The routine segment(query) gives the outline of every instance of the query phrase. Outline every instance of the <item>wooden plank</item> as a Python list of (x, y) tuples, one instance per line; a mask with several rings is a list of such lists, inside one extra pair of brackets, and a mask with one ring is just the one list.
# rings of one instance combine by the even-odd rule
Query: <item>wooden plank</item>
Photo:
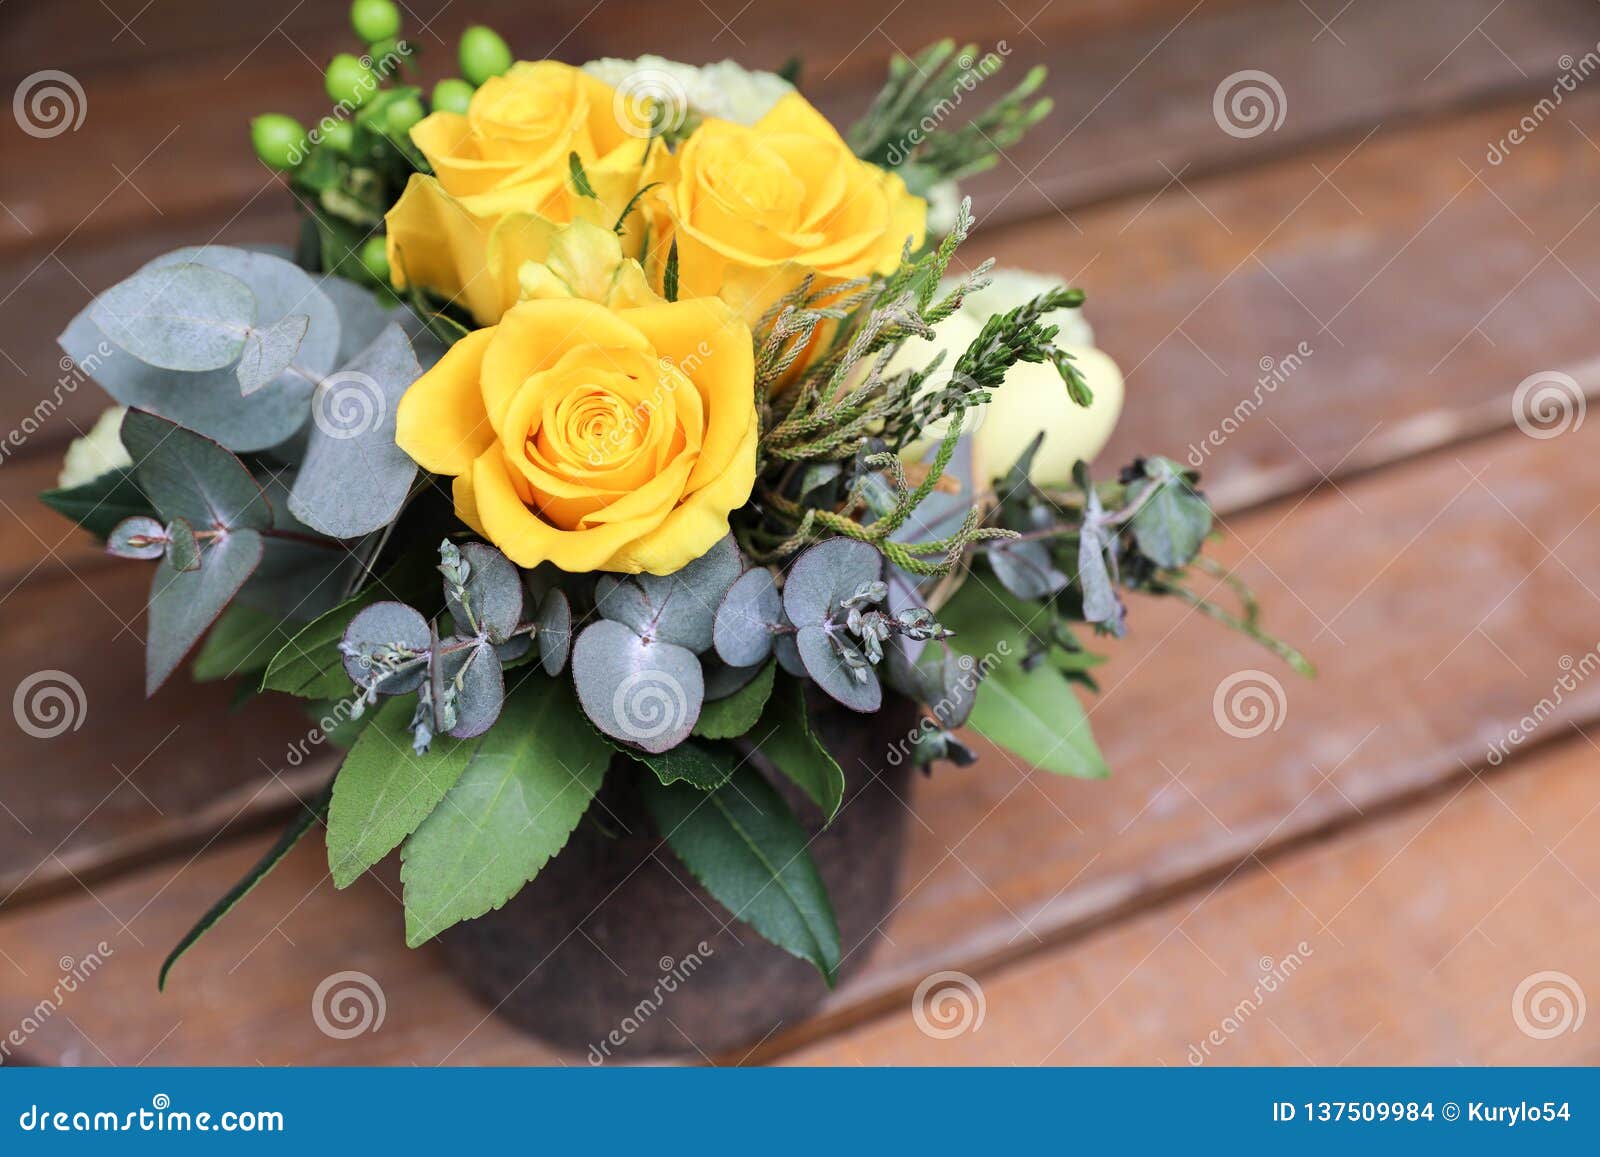
[[(1138, 606), (1134, 639), (1116, 649), (1092, 718), (1116, 775), (1106, 782), (1067, 781), (1028, 771), (990, 747), (970, 770), (943, 769), (914, 791), (916, 817), (900, 903), (870, 969), (841, 988), (814, 1026), (776, 1039), (781, 1048), (898, 1004), (930, 972), (953, 967), (981, 975), (1182, 889), (1213, 882), (1245, 859), (1362, 819), (1365, 813), (1465, 777), (1500, 742), (1511, 755), (1564, 734), (1569, 723), (1599, 720), (1600, 607), (1584, 585), (1600, 566), (1600, 538), (1583, 529), (1600, 486), (1600, 455), (1589, 427), (1544, 443), (1512, 432), (1251, 513), (1232, 524), (1224, 553), (1268, 598), (1273, 626), (1306, 645), (1324, 669), (1316, 683), (1297, 681), (1250, 644), (1168, 604)], [(313, 888), (324, 868), (310, 848), (279, 890), (255, 897), (190, 965), (190, 975), (229, 968), (291, 904), (310, 894), (271, 960), (291, 998), (205, 980), (207, 1008), (232, 1000), (262, 1024), (293, 1020), (316, 982), (339, 966), (373, 971), (387, 952), (407, 978), (415, 960), (401, 948), (398, 905), (375, 884), (337, 898)], [(115, 920), (92, 898), (23, 907), (0, 923), (0, 947), (44, 960), (128, 921), (147, 946), (128, 958), (148, 970), (168, 941), (259, 848), (209, 856), (219, 867), (163, 864), (133, 878), (93, 887)], [(1225, 731), (1214, 713), (1214, 691), (1242, 671), (1268, 689), (1278, 679), (1284, 694), (1261, 735), (1240, 739), (1242, 714)], [(110, 1053), (138, 1055), (172, 1024), (140, 1020)], [(448, 1048), (471, 1027), (451, 1005), (432, 1022)], [(295, 1026), (297, 1043), (262, 1045), (305, 1060), (327, 1059), (319, 1044)], [(380, 1059), (434, 1062), (440, 1058), (407, 1038)], [(127, 1012), (109, 986), (91, 1033)], [(504, 1057), (493, 1041), (451, 1054), (452, 1061)], [(1544, 718), (1524, 741), (1506, 739), (1535, 710)], [(371, 1040), (350, 1058), (376, 1061), (385, 1041)], [(142, 900), (176, 873), (180, 878), (148, 909)], [(4, 798), (19, 798), (19, 772), (7, 769)], [(381, 918), (383, 937), (348, 932)], [(194, 1047), (235, 1056), (209, 1036)]]
[[(909, 998), (884, 1017), (783, 1058), (789, 1064), (1085, 1065), (1591, 1065), (1600, 1062), (1600, 1039), (1569, 1014), (1564, 1032), (1557, 995), (1595, 997), (1600, 977), (1600, 789), (1593, 738), (1584, 735), (1488, 777), (1462, 781), (1328, 843), (1316, 843), (1277, 859), (1245, 862), (1225, 884), (1184, 895), (1084, 940), (960, 982), (968, 995), (981, 990), (985, 1017), (977, 1027), (938, 1040), (918, 1030)], [(927, 1019), (936, 1030), (966, 1024), (951, 1005), (948, 1020)], [(1524, 982), (1542, 972), (1565, 974), (1533, 981), (1523, 1001), (1515, 998)], [(1539, 1020), (1533, 993), (1543, 989), (1552, 1000)]]
[[(427, 78), (449, 74), (455, 34), (469, 19), (494, 22), (527, 54), (576, 60), (648, 52), (694, 60), (732, 55), (753, 66), (775, 67), (794, 53), (808, 59), (812, 98), (841, 124), (855, 119), (881, 83), (886, 55), (946, 36), (1004, 44), (1013, 77), (1037, 62), (1053, 67), (1046, 91), (1056, 102), (1056, 116), (1006, 161), (970, 184), (981, 211), (998, 220), (1075, 211), (1080, 204), (1282, 152), (1313, 141), (1512, 92), (1548, 94), (1562, 52), (1580, 56), (1600, 40), (1600, 14), (1581, 0), (1490, 7), (1439, 0), (1348, 7), (1323, 30), (1320, 18), (1297, 0), (1250, 3), (1149, 0), (1120, 12), (1109, 6), (1048, 5), (1029, 20), (1000, 1), (941, 0), (906, 9), (841, 4), (831, 13), (801, 0), (762, 5), (730, 20), (707, 6), (692, 6), (668, 23), (652, 19), (644, 0), (630, 0), (594, 17), (588, 4), (444, 11), (421, 41)], [(124, 34), (116, 45), (133, 67), (86, 70), (82, 85), (90, 114), (70, 137), (34, 137), (10, 120), (0, 125), (0, 145), (14, 161), (0, 175), (0, 247), (46, 250), (71, 232), (108, 236), (176, 217), (235, 207), (258, 190), (264, 172), (245, 141), (248, 118), (264, 110), (285, 111), (310, 122), (325, 112), (318, 65), (344, 44), (341, 5), (305, 5), (274, 31), (279, 13), (256, 11), (230, 27), (227, 42), (173, 56), (171, 45), (192, 44), (195, 33), (166, 28), (180, 9), (152, 12), (136, 21), (145, 49)], [(1285, 117), (1277, 131), (1247, 139), (1228, 134), (1213, 119), (1213, 94), (1224, 77), (1251, 69), (1269, 71), (1284, 89)], [(207, 14), (182, 23), (202, 30), (218, 23)], [(966, 115), (958, 92), (949, 115), (953, 124)], [(112, 24), (104, 9), (90, 23)]]

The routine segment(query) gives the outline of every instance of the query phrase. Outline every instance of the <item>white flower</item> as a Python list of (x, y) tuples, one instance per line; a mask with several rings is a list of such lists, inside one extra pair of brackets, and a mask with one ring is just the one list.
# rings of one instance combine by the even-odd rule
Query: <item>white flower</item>
[[(1094, 395), (1089, 408), (1076, 405), (1053, 364), (1017, 363), (991, 392), (991, 402), (966, 418), (963, 429), (971, 434), (976, 478), (986, 481), (1007, 471), (1041, 430), (1046, 435), (1033, 464), (1032, 479), (1042, 485), (1068, 484), (1076, 460), (1092, 461), (1109, 439), (1120, 414), (1124, 393), (1123, 376), (1113, 360), (1093, 345), (1093, 331), (1078, 309), (1063, 309), (1045, 316), (1044, 320), (1059, 327), (1055, 344), (1071, 355)], [(992, 315), (1013, 309), (1039, 294), (1065, 284), (1057, 277), (1011, 269), (996, 269), (990, 285), (967, 297), (961, 310), (935, 328), (934, 337), (929, 341), (908, 340), (887, 369), (891, 372), (925, 365), (942, 349), (946, 359), (930, 380), (930, 389), (945, 385), (955, 362)], [(932, 423), (906, 451), (907, 456), (918, 460), (944, 436), (944, 423)]]
[(58, 486), (64, 489), (81, 485), (113, 470), (133, 464), (120, 438), (120, 429), (126, 410), (118, 405), (104, 410), (88, 433), (75, 439), (68, 447), (58, 479)]
[[(690, 65), (647, 54), (634, 60), (604, 58), (585, 64), (582, 70), (623, 92), (631, 92), (636, 88), (659, 99), (682, 99), (690, 116), (701, 118), (712, 117), (744, 125), (754, 124), (772, 108), (793, 86), (774, 73), (748, 70), (730, 60), (702, 66)], [(658, 90), (664, 87), (672, 91), (668, 97)]]
[(927, 230), (931, 237), (941, 237), (948, 234), (956, 224), (961, 195), (957, 184), (953, 179), (935, 183), (927, 192)]

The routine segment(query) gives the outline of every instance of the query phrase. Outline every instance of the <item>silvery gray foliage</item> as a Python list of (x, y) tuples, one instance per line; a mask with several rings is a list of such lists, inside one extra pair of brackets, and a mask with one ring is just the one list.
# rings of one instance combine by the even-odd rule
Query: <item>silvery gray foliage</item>
[(457, 548), (447, 540), (440, 547), (441, 563), (439, 569), (443, 575), (446, 605), (457, 625), (473, 636), (482, 635), (491, 643), (504, 643), (510, 638), (521, 621), (523, 606), (523, 588), (517, 569), (502, 553), (484, 543), (471, 542)]
[(783, 604), (770, 569), (758, 567), (745, 572), (730, 586), (716, 612), (713, 637), (716, 654), (732, 668), (757, 666), (771, 654), (774, 636), (784, 630)]
[(405, 503), (419, 467), (396, 443), (396, 415), (401, 397), (421, 373), (419, 363), (401, 327), (391, 322), (355, 357), (319, 383), (312, 402), (317, 410), (288, 503), (297, 517), (318, 532), (339, 539), (356, 538), (392, 524)]
[(470, 738), (486, 732), (499, 716), (504, 697), (504, 682), (502, 662), (493, 644), (481, 638), (454, 636), (438, 641), (435, 661), (430, 664), (431, 696), (437, 728), (456, 738)]
[[(271, 504), (243, 464), (219, 443), (151, 413), (132, 408), (120, 427), (123, 444), (133, 461), (138, 484), (163, 519), (163, 555), (153, 580), (149, 604), (146, 668), (146, 693), (153, 693), (164, 682), (259, 566), (263, 551), (262, 533), (274, 523)], [(176, 531), (182, 542), (173, 553), (173, 536), (180, 520), (190, 532)]]
[(559, 587), (553, 587), (546, 594), (541, 605), (535, 634), (541, 665), (547, 674), (554, 677), (565, 667), (571, 646), (571, 613), (569, 599)]
[[(342, 328), (338, 310), (310, 275), (279, 256), (224, 246), (184, 248), (157, 258), (92, 302), (71, 321), (59, 340), (62, 348), (121, 404), (160, 414), (237, 452), (264, 450), (287, 441), (306, 424), (313, 384), (336, 366)], [(285, 353), (301, 323), (305, 318), (303, 335), (285, 361)], [(259, 380), (280, 361), (283, 368), (271, 379)]]
[(381, 601), (367, 606), (354, 616), (346, 628), (340, 647), (346, 673), (362, 691), (364, 702), (373, 702), (378, 695), (399, 695), (417, 690), (426, 676), (434, 639), (427, 619), (413, 608), (397, 601)]
[(730, 534), (701, 556), (671, 575), (601, 576), (595, 587), (596, 610), (602, 618), (579, 634), (573, 646), (572, 667), (580, 702), (595, 725), (610, 736), (652, 752), (664, 751), (688, 736), (698, 718), (705, 695), (705, 677), (699, 656), (712, 649), (718, 607), (741, 574), (742, 560)]
[(152, 560), (162, 557), (168, 548), (169, 538), (161, 522), (148, 516), (136, 515), (122, 520), (111, 531), (106, 541), (106, 551), (117, 557), (135, 560)]

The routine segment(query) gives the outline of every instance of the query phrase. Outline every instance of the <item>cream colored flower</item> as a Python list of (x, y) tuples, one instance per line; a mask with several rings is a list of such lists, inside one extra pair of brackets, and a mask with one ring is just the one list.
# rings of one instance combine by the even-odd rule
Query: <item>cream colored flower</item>
[(583, 65), (584, 71), (624, 94), (663, 101), (670, 112), (696, 119), (714, 118), (753, 126), (794, 86), (772, 72), (747, 70), (730, 59), (698, 67), (647, 54), (633, 60), (606, 57)]
[(81, 485), (113, 470), (132, 465), (132, 461), (120, 439), (120, 429), (126, 408), (114, 405), (104, 410), (88, 433), (73, 440), (67, 449), (58, 479), (58, 486), (64, 489)]

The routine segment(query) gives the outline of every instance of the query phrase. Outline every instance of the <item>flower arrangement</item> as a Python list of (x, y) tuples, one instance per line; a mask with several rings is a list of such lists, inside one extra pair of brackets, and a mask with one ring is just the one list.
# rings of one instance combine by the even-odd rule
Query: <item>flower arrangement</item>
[[(335, 57), (325, 76), (333, 111), (311, 130), (276, 114), (252, 123), (253, 146), (299, 200), (304, 226), (295, 249), (205, 246), (164, 254), (98, 297), (63, 332), (60, 344), (119, 404), (69, 453), (60, 488), (42, 496), (121, 557), (153, 563), (145, 684), (154, 695), (196, 650), (194, 675), (307, 699), (319, 738), (345, 749), (339, 770), (269, 854), (184, 938), (161, 974), (316, 825), (325, 824), (330, 873), (342, 888), (399, 848), (408, 944), (500, 907), (564, 848), (606, 775), (631, 777), (666, 842), (713, 898), (832, 982), (840, 962), (840, 934), (782, 779), (827, 822), (846, 800), (846, 773), (810, 724), (822, 703), (870, 716), (893, 695), (917, 703), (922, 723), (888, 754), (926, 768), (975, 758), (955, 732), (965, 725), (1051, 774), (1107, 775), (1073, 686), (1095, 689), (1089, 637), (1124, 634), (1128, 594), (1179, 597), (1304, 667), (1298, 654), (1260, 632), (1249, 593), (1200, 556), (1214, 521), (1194, 471), (1152, 456), (1096, 481), (1087, 472), (1121, 408), (1122, 380), (1080, 316), (1083, 293), (1052, 278), (954, 266), (973, 219), (955, 189), (1048, 113), (1039, 70), (956, 127), (941, 124), (946, 96), (1000, 63), (947, 43), (893, 63), (886, 87), (859, 123), (842, 135), (782, 75), (659, 60), (518, 63), (499, 36), (478, 26), (460, 41), (460, 71), (424, 95), (393, 3), (356, 0), (351, 19), (368, 53)], [(1242, 597), (1237, 613), (1210, 602), (1188, 582), (1195, 567), (1225, 578)]]

